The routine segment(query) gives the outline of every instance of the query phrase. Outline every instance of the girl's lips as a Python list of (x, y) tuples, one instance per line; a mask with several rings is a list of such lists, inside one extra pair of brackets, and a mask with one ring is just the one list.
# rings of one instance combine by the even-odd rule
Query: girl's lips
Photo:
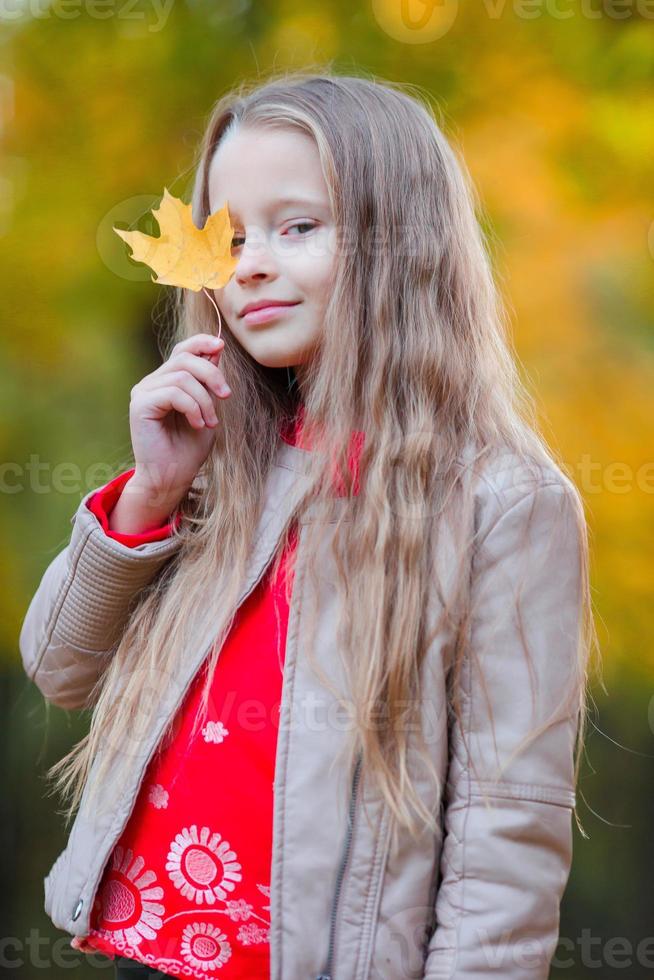
[(267, 322), (283, 315), (299, 304), (297, 303), (263, 307), (244, 314), (243, 319), (247, 325), (253, 325)]

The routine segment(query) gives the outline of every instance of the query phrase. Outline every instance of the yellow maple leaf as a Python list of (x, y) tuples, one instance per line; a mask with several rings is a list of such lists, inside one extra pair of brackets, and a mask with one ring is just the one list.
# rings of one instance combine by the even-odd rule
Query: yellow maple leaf
[(151, 210), (160, 228), (160, 237), (155, 238), (136, 230), (128, 231), (113, 227), (114, 231), (131, 247), (133, 260), (149, 265), (157, 274), (158, 278), (152, 277), (152, 282), (178, 286), (194, 290), (223, 288), (233, 273), (238, 261), (231, 253), (232, 241), (234, 230), (230, 222), (227, 204), (209, 216), (203, 229), (197, 229), (192, 218), (192, 206), (173, 196), (164, 188), (163, 198), (158, 208)]

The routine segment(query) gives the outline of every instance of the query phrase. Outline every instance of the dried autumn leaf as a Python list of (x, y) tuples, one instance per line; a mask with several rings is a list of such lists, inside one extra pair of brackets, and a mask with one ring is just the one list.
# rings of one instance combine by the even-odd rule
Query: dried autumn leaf
[(206, 287), (213, 289), (224, 287), (235, 270), (238, 261), (231, 253), (232, 241), (234, 230), (230, 222), (227, 204), (209, 216), (203, 229), (197, 229), (192, 218), (192, 206), (174, 197), (164, 187), (164, 195), (159, 207), (151, 212), (156, 219), (160, 229), (160, 238), (155, 238), (138, 231), (125, 231), (114, 226), (113, 230), (131, 247), (133, 260), (149, 265), (157, 274), (158, 278), (152, 277), (154, 282), (182, 287), (197, 291)]

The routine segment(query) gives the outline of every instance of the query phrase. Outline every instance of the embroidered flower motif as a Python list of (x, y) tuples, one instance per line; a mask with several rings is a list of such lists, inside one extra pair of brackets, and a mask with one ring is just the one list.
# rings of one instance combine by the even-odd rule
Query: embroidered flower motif
[(205, 902), (212, 906), (217, 899), (225, 900), (228, 892), (233, 891), (235, 883), (242, 880), (241, 865), (236, 860), (236, 854), (218, 832), (211, 834), (210, 828), (203, 826), (199, 836), (196, 824), (189, 828), (184, 828), (171, 843), (166, 863), (166, 868), (172, 881), (185, 897), (201, 906)]
[(226, 913), (232, 921), (247, 920), (250, 916), (254, 907), (243, 899), (238, 900), (231, 900), (226, 903)]
[(227, 936), (217, 928), (207, 923), (197, 922), (184, 927), (180, 949), (184, 960), (192, 967), (205, 971), (222, 967), (232, 955), (231, 945), (227, 940)]
[(148, 801), (152, 803), (156, 809), (167, 808), (169, 800), (169, 795), (167, 790), (160, 784), (155, 784), (150, 787), (148, 795)]
[(150, 887), (156, 880), (156, 874), (149, 870), (141, 874), (145, 861), (140, 855), (134, 858), (131, 849), (124, 850), (119, 844), (113, 850), (111, 867), (99, 893), (99, 931), (111, 932), (111, 938), (137, 946), (145, 939), (153, 940), (162, 926), (163, 905), (156, 901), (163, 897), (163, 890), (160, 886)]
[(221, 721), (209, 721), (206, 726), (202, 728), (202, 732), (205, 742), (210, 743), (221, 743), (229, 732)]
[(240, 926), (237, 937), (244, 945), (250, 945), (269, 941), (269, 934), (270, 930), (262, 927), (255, 923)]

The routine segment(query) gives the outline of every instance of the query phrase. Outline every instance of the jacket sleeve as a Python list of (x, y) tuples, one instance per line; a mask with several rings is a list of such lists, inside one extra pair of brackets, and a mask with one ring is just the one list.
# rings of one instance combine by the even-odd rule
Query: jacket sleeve
[[(428, 942), (424, 980), (478, 980), (489, 975), (507, 980), (546, 980), (558, 939), (560, 902), (568, 880), (572, 856), (572, 811), (575, 805), (574, 754), (577, 729), (576, 699), (581, 686), (578, 651), (581, 610), (581, 576), (579, 528), (574, 515), (584, 510), (574, 486), (567, 482), (546, 482), (534, 489), (509, 494), (509, 505), (489, 503), (471, 568), (471, 617), (461, 679), (463, 732), (453, 714), (450, 723), (449, 765), (444, 810), (444, 835), (436, 900), (436, 927)], [(540, 726), (545, 730), (519, 749), (528, 734)]]
[[(47, 700), (64, 709), (90, 708), (89, 697), (119, 639), (127, 621), (132, 602), (180, 548), (180, 539), (170, 536), (170, 525), (145, 532), (146, 542), (126, 544), (104, 528), (100, 515), (89, 506), (100, 491), (92, 490), (83, 498), (71, 520), (73, 528), (69, 543), (52, 561), (46, 569), (28, 608), (20, 633), (19, 646), (25, 671)], [(125, 483), (133, 471), (126, 471), (108, 485), (118, 487)], [(141, 535), (127, 535), (122, 538), (139, 539)]]
[[(134, 473), (134, 468), (120, 474), (107, 484), (93, 493), (87, 502), (87, 506), (97, 517), (106, 535), (130, 547), (134, 547), (140, 544), (163, 540), (172, 534), (173, 523), (169, 522), (158, 527), (146, 529), (133, 533), (124, 533), (111, 530), (109, 526), (109, 519), (112, 509), (116, 504), (126, 484)], [(178, 513), (173, 524), (178, 525), (182, 515)]]

